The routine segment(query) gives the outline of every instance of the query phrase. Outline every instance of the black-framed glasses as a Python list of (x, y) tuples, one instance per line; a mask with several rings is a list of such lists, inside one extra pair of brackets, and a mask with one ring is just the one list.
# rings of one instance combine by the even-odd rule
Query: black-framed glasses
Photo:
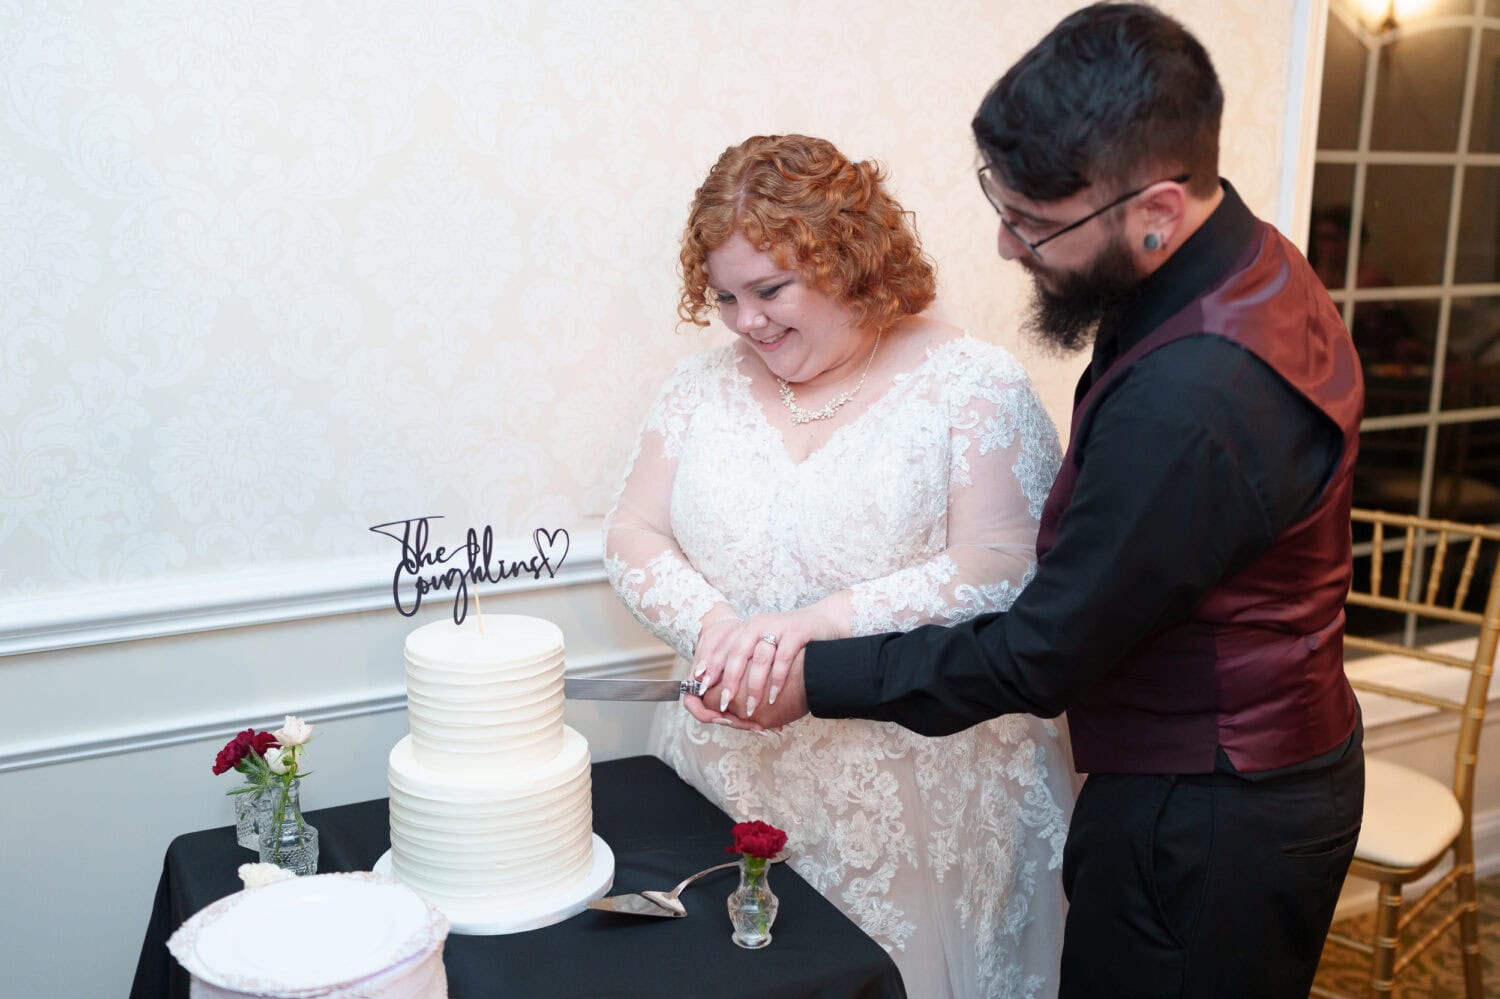
[[(1067, 233), (1079, 228), (1103, 213), (1135, 197), (1161, 181), (1155, 181), (1125, 193), (1083, 217), (1036, 241), (1029, 240), (1004, 214), (999, 193), (991, 186), (994, 182), (993, 166), (988, 164), (978, 170), (978, 178), (981, 189), (999, 217), (1002, 225), (1013, 238), (1027, 249), (1032, 256), (1040, 262), (1044, 259), (1040, 251), (1041, 246)], [(1191, 173), (1168, 178), (1172, 182), (1180, 184), (1185, 183), (1190, 179)]]

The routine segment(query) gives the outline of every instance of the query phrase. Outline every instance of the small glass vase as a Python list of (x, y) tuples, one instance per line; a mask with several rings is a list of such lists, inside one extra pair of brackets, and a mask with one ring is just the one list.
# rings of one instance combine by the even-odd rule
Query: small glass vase
[(780, 901), (769, 886), (767, 877), (770, 862), (762, 858), (742, 856), (740, 862), (740, 883), (727, 899), (728, 912), (733, 929), (732, 939), (735, 944), (746, 949), (757, 949), (767, 946), (772, 940), (770, 929), (776, 917)]
[(238, 845), (253, 851), (259, 851), (259, 839), (260, 816), (271, 799), (265, 787), (233, 794), (236, 823), (236, 836)]
[(288, 784), (272, 783), (265, 795), (261, 812), (258, 844), (259, 860), (264, 863), (270, 863), (300, 875), (316, 875), (318, 862), (318, 831), (304, 820), (300, 804), (300, 779), (294, 778)]

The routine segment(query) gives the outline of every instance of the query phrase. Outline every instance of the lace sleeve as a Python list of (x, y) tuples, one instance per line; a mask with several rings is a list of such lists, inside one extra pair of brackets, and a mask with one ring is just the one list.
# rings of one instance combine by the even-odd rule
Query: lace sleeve
[(851, 635), (863, 635), (906, 630), (928, 623), (951, 624), (984, 613), (1008, 608), (1035, 571), (1035, 540), (1042, 507), (1061, 461), (1057, 433), (1021, 366), (999, 347), (985, 347), (983, 362), (972, 356), (960, 358), (963, 369), (949, 372), (950, 462), (946, 548), (928, 560), (855, 586), (846, 592)]
[(611, 584), (632, 614), (652, 633), (690, 659), (705, 618), (736, 615), (723, 596), (693, 567), (677, 545), (670, 526), (670, 505), (677, 461), (690, 420), (702, 389), (703, 372), (692, 357), (680, 363), (651, 408), (626, 468), (622, 485), (604, 525), (606, 570)]

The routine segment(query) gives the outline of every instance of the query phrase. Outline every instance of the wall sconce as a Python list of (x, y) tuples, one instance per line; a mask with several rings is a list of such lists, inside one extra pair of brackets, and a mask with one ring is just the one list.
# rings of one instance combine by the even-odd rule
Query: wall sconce
[(1394, 30), (1413, 18), (1426, 13), (1432, 5), (1433, 0), (1357, 0), (1356, 6), (1358, 10), (1360, 20), (1372, 31), (1382, 34)]

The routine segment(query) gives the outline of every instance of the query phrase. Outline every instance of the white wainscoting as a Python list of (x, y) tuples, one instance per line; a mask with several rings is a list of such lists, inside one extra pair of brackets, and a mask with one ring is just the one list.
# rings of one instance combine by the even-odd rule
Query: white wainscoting
[[(284, 713), (302, 714), (319, 727), (309, 750), (313, 774), (304, 789), (304, 805), (312, 809), (385, 796), (387, 751), (407, 731), (401, 644), (408, 631), (451, 610), (449, 600), (435, 600), (415, 618), (403, 618), (390, 606), (389, 561), (378, 575), (317, 571), (238, 579), (114, 594), (107, 600), (79, 600), (66, 615), (51, 610), (45, 624), (8, 604), (0, 639), (32, 648), (0, 658), (0, 889), (12, 914), (0, 939), (1, 996), (124, 996), (129, 989), (166, 848), (176, 835), (232, 822), (231, 800), (224, 794), (239, 777), (210, 773), (215, 752), (240, 728), (278, 726)], [(596, 539), (578, 539), (557, 580), (511, 581), (483, 591), (485, 614), (528, 613), (554, 620), (565, 633), (569, 672), (600, 676), (662, 676), (674, 657), (631, 619), (603, 578)], [(596, 761), (644, 753), (654, 704), (569, 702), (566, 721), (587, 737)], [(89, 960), (74, 960), (85, 940)]]

